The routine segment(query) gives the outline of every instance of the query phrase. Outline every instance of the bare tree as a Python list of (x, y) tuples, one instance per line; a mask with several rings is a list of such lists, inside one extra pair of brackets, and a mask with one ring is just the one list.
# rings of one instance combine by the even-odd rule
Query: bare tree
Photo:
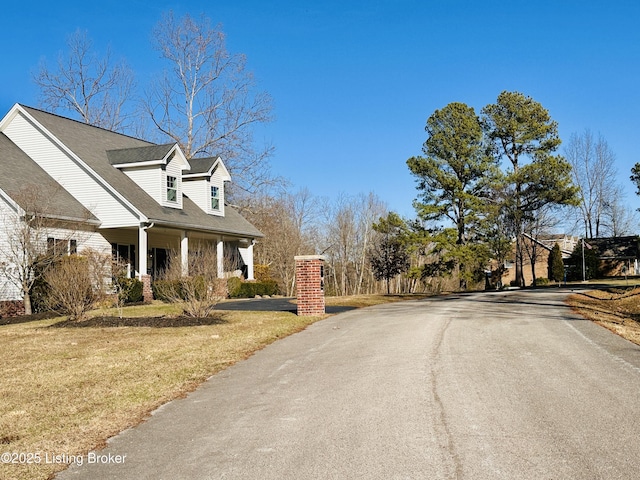
[(104, 57), (99, 57), (93, 50), (93, 44), (84, 31), (78, 30), (67, 39), (68, 52), (59, 55), (56, 68), (50, 69), (43, 60), (38, 71), (32, 78), (40, 88), (40, 102), (43, 108), (54, 113), (62, 112), (72, 112), (86, 123), (115, 131), (123, 131), (128, 127), (126, 123), (129, 117), (125, 109), (125, 104), (131, 100), (134, 83), (134, 74), (124, 61), (114, 62), (108, 49)]
[(602, 229), (605, 217), (606, 204), (610, 203), (618, 188), (615, 181), (616, 174), (615, 161), (615, 156), (605, 139), (600, 136), (596, 139), (588, 129), (581, 134), (572, 134), (565, 150), (566, 157), (571, 164), (574, 183), (580, 188), (579, 197), (579, 210), (584, 229), (584, 235), (589, 238), (600, 237), (603, 233)]
[[(61, 238), (60, 230), (55, 230), (56, 224), (51, 218), (51, 201), (56, 193), (47, 195), (35, 185), (26, 185), (11, 196), (16, 204), (14, 210), (5, 212), (2, 221), (3, 237), (0, 243), (0, 272), (7, 282), (11, 284), (22, 297), (26, 315), (33, 314), (31, 292), (35, 284), (41, 280), (55, 261), (69, 252), (69, 238)], [(49, 240), (53, 238), (54, 229), (57, 234), (53, 242)]]
[(625, 195), (621, 188), (618, 184), (613, 190), (605, 201), (603, 207), (603, 214), (600, 229), (605, 235), (615, 237), (629, 235), (633, 234), (637, 229), (639, 221), (636, 211), (628, 206), (625, 200)]
[(316, 235), (317, 201), (306, 188), (293, 193), (282, 191), (274, 195), (268, 195), (264, 194), (253, 198), (246, 198), (241, 212), (266, 236), (255, 246), (254, 257), (257, 264), (268, 265), (270, 273), (279, 284), (285, 295), (292, 296), (295, 291), (295, 255), (314, 254), (313, 239)]
[(235, 184), (246, 190), (252, 190), (269, 180), (269, 165), (266, 158), (273, 152), (270, 146), (256, 148), (253, 136), (253, 127), (271, 120), (271, 100), (268, 94), (255, 91), (256, 85), (253, 75), (246, 69), (246, 60), (244, 55), (229, 53), (226, 48), (224, 34), (219, 26), (212, 28), (208, 18), (195, 19), (188, 15), (178, 19), (171, 13), (164, 16), (154, 29), (153, 36), (156, 48), (170, 67), (149, 89), (147, 98), (143, 102), (143, 108), (160, 131), (178, 143), (188, 158), (206, 155), (221, 155), (234, 178)]
[(375, 279), (367, 258), (369, 248), (376, 233), (372, 227), (374, 222), (388, 212), (385, 205), (375, 194), (371, 193), (367, 195), (362, 194), (354, 197), (342, 195), (335, 200), (333, 205), (329, 204), (325, 207), (324, 237), (323, 241), (325, 246), (320, 252), (328, 255), (328, 277), (331, 287), (337, 295), (347, 295), (371, 292), (374, 287)]

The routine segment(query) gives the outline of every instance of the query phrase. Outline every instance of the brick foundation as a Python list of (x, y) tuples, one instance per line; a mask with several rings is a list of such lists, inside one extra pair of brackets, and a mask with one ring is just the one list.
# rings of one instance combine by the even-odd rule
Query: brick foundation
[(297, 314), (301, 316), (313, 316), (325, 314), (324, 280), (324, 264), (325, 258), (322, 256), (295, 256), (296, 268), (297, 309)]
[(150, 302), (154, 299), (152, 290), (151, 285), (151, 276), (149, 275), (142, 275), (141, 280), (143, 284), (143, 300), (145, 303)]
[(23, 300), (16, 300), (14, 301), (0, 301), (0, 318), (5, 317), (11, 317), (20, 316), (25, 314), (25, 309)]

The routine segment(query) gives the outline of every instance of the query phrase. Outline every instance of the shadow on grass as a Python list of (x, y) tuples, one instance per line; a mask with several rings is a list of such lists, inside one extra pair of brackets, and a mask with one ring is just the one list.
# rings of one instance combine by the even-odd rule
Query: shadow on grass
[(65, 320), (54, 324), (47, 328), (103, 328), (126, 327), (178, 328), (183, 327), (203, 326), (218, 325), (227, 323), (223, 315), (219, 315), (212, 317), (198, 318), (179, 316), (181, 317), (130, 317), (102, 316), (90, 318), (80, 321), (75, 321)]

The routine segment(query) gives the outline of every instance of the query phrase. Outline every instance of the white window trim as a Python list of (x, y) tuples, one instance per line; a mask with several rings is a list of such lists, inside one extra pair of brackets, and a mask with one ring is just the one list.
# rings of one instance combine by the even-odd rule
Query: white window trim
[[(215, 212), (219, 212), (221, 211), (221, 207), (220, 203), (221, 199), (221, 194), (220, 196), (221, 191), (220, 187), (216, 185), (210, 185), (210, 209)], [(217, 202), (217, 207), (213, 207), (214, 200), (218, 201)], [(217, 196), (214, 196), (214, 189), (216, 190)]]
[[(173, 204), (178, 204), (178, 177), (170, 175), (166, 175), (166, 179), (165, 192), (167, 202)], [(170, 195), (168, 194), (173, 190), (175, 198), (170, 200)], [(171, 178), (173, 181), (173, 185), (171, 188), (169, 184)]]

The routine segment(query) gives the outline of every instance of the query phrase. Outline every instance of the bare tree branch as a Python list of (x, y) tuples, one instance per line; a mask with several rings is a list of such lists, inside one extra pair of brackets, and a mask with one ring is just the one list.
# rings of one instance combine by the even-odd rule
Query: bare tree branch
[(85, 32), (78, 30), (67, 39), (68, 50), (66, 56), (61, 53), (58, 58), (57, 68), (51, 70), (43, 60), (39, 70), (33, 77), (34, 82), (40, 87), (40, 103), (43, 108), (54, 113), (63, 112), (71, 112), (79, 117), (83, 122), (115, 131), (123, 131), (130, 126), (126, 123), (130, 118), (123, 108), (130, 99), (134, 85), (134, 75), (124, 61), (113, 63), (109, 49), (104, 57), (100, 58), (93, 50), (93, 44)]
[(170, 68), (153, 83), (143, 104), (143, 109), (160, 131), (178, 143), (187, 157), (221, 155), (238, 185), (249, 192), (270, 180), (267, 160), (274, 150), (270, 145), (257, 148), (253, 136), (253, 126), (271, 121), (272, 101), (268, 93), (255, 91), (256, 85), (254, 77), (246, 68), (245, 55), (229, 53), (226, 48), (224, 34), (219, 26), (212, 28), (206, 16), (196, 20), (187, 15), (178, 20), (169, 12), (157, 25), (153, 33), (156, 48)]

